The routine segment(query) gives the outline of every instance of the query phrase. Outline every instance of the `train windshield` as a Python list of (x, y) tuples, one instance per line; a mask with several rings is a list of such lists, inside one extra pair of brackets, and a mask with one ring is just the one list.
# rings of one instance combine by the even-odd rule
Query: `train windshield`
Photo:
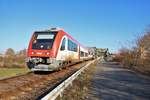
[(50, 50), (52, 48), (53, 44), (54, 41), (57, 34), (57, 32), (35, 32), (33, 38), (32, 45), (32, 49), (46, 50)]

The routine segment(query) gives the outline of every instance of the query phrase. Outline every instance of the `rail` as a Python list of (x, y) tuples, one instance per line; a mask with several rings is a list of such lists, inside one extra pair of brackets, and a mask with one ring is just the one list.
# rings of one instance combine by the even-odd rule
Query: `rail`
[(71, 84), (72, 84), (73, 80), (75, 80), (81, 73), (82, 72), (90, 65), (94, 63), (95, 62), (101, 58), (98, 58), (90, 62), (83, 67), (68, 78), (61, 83), (55, 88), (40, 100), (54, 100), (60, 95), (61, 97), (61, 94), (64, 90), (66, 88)]

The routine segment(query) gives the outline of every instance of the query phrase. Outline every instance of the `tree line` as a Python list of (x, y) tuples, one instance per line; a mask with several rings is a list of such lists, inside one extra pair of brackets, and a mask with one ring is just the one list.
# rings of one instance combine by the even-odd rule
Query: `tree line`
[(138, 38), (134, 41), (135, 43), (135, 45), (133, 45), (130, 47), (123, 47), (119, 50), (119, 54), (115, 57), (115, 60), (119, 61), (123, 66), (129, 68), (139, 71), (143, 73), (150, 74), (150, 28), (144, 32), (142, 36), (136, 37)]
[(12, 48), (8, 48), (4, 54), (1, 54), (0, 59), (0, 67), (5, 68), (9, 68), (18, 67), (22, 68), (20, 67), (25, 67), (26, 65), (25, 61), (26, 55), (26, 49), (21, 50), (17, 52), (15, 52)]

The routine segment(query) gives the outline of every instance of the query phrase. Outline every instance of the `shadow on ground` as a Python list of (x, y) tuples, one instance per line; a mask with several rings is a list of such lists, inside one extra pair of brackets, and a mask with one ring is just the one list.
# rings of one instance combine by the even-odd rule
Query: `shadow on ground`
[(113, 63), (105, 63), (107, 62), (100, 64), (97, 65), (97, 71), (92, 81), (92, 85), (90, 88), (88, 96), (89, 97), (88, 100), (150, 100), (150, 78), (136, 73), (126, 69), (121, 68), (121, 66)]
[(53, 71), (34, 71), (34, 74), (41, 75), (48, 75), (55, 72)]

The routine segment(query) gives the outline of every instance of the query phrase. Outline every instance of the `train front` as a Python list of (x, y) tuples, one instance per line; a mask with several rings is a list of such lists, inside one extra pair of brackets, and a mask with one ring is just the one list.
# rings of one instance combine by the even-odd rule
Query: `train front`
[(58, 31), (37, 31), (36, 33), (35, 31), (31, 39), (29, 44), (27, 56), (28, 56), (27, 59), (27, 64), (28, 68), (32, 70), (33, 71), (52, 71), (56, 69), (57, 69), (58, 65), (57, 67), (57, 62), (55, 60), (55, 54), (56, 52), (55, 47), (53, 47), (55, 40), (56, 37), (58, 33)]

